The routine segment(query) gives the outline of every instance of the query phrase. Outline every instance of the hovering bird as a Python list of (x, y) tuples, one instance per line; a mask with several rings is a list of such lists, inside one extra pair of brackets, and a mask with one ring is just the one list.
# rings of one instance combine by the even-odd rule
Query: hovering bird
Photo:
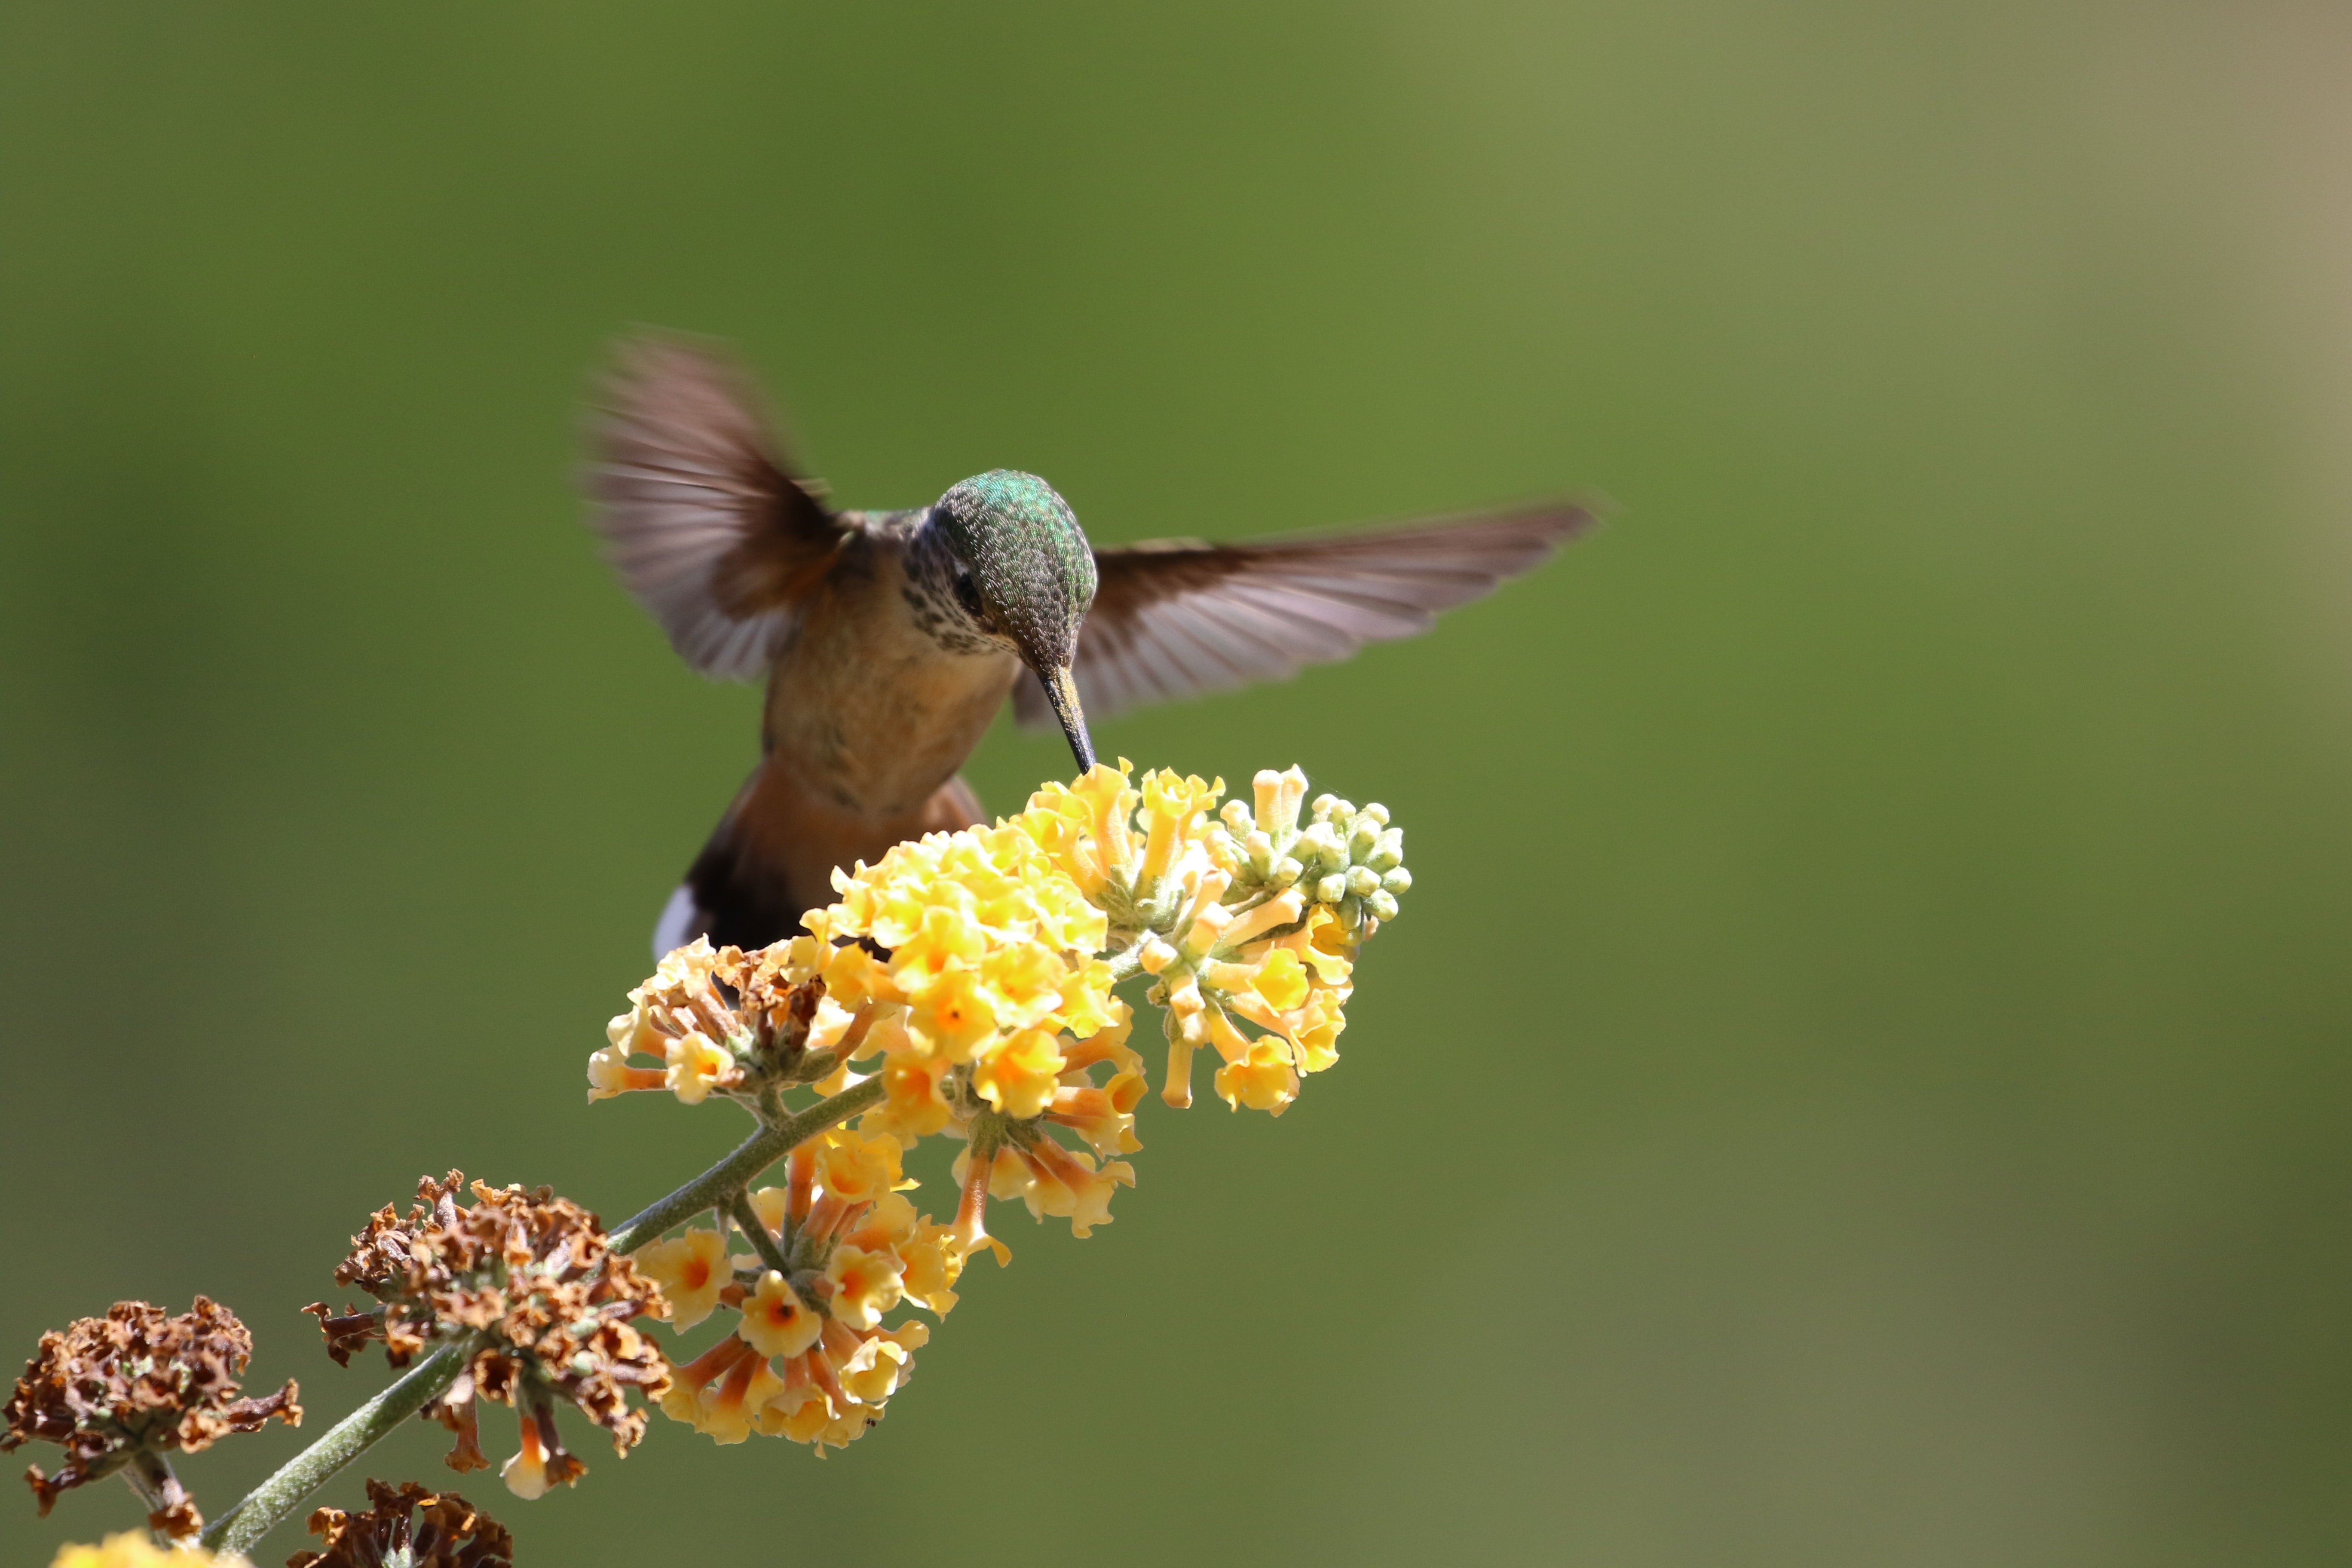
[(1024, 726), (1059, 724), (1081, 771), (1095, 763), (1086, 717), (1274, 679), (1427, 628), (1436, 612), (1474, 599), (1538, 564), (1595, 521), (1586, 509), (1564, 501), (1464, 519), (1220, 545), (1185, 539), (1095, 549), (1064, 499), (1036, 476), (1000, 469), (958, 482), (933, 505), (891, 511), (832, 510), (818, 487), (794, 475), (761, 417), (749, 380), (716, 350), (667, 337), (625, 343), (596, 424), (588, 489), (611, 564), (690, 667), (713, 679), (766, 679), (761, 758), (665, 908), (654, 934), (656, 957), (698, 934), (750, 950), (795, 932), (803, 911), (832, 900), (830, 875), (904, 839), (983, 821), (982, 806), (958, 771), (1009, 694)]

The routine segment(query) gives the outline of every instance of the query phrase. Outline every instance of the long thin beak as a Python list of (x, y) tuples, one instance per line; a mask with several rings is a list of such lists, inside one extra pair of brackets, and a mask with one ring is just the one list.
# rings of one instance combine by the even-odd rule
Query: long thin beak
[(1081, 705), (1069, 667), (1062, 666), (1054, 668), (1050, 674), (1040, 674), (1038, 678), (1059, 721), (1082, 773), (1092, 770), (1096, 761)]

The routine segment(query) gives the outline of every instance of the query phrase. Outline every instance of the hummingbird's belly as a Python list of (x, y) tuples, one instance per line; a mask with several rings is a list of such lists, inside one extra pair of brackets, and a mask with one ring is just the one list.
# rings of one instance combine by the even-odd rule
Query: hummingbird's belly
[(898, 817), (918, 809), (958, 772), (1007, 698), (1020, 665), (1011, 653), (950, 654), (898, 616), (859, 616), (816, 605), (772, 674), (766, 709), (767, 766), (789, 771), (805, 789), (846, 813), (876, 818)]

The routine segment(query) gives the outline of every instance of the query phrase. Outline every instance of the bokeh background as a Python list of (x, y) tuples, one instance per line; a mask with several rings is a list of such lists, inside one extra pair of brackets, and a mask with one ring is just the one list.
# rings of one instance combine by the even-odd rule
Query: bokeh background
[[(380, 1384), (380, 1365), (335, 1370), (303, 1317), (362, 1215), (440, 1169), (556, 1185), (616, 1219), (733, 1144), (731, 1110), (582, 1100), (582, 1062), (646, 962), (650, 918), (754, 754), (755, 696), (689, 676), (597, 563), (572, 486), (583, 397), (613, 335), (645, 321), (738, 342), (845, 504), (913, 504), (994, 465), (1051, 476), (1098, 539), (1250, 534), (1586, 490), (1615, 503), (1607, 531), (1430, 637), (1274, 688), (1103, 724), (1104, 749), (1229, 778), (1289, 761), (1405, 823), (1417, 889), (1370, 954), (1343, 1062), (1282, 1120), (1146, 1106), (1139, 1185), (1092, 1240), (1010, 1219), (1013, 1268), (981, 1268), (883, 1426), (826, 1463), (774, 1440), (722, 1449), (674, 1426), (537, 1505), (468, 1488), (520, 1531), (526, 1563), (2305, 1563), (2352, 1552), (2352, 29), (2340, 7), (2289, 4), (1570, 5), (127, 5), (21, 0), (0, 11), (0, 988), (2, 1347), (121, 1296), (225, 1299), (260, 1335), (253, 1382), (299, 1376), (315, 1430)], [(30, 1563), (131, 1518), (110, 1488), (42, 1522), (0, 1494), (0, 1559)], [(1000, 809), (1067, 763), (1057, 742), (1000, 731), (973, 774)], [(183, 1467), (214, 1512), (300, 1441), (275, 1428)], [(440, 1445), (417, 1427), (363, 1465), (431, 1482)]]

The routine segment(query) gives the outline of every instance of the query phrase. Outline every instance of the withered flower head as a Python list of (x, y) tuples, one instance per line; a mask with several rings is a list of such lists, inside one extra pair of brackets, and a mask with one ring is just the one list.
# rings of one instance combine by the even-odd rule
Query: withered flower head
[(452, 1492), (432, 1493), (410, 1481), (394, 1488), (372, 1479), (365, 1483), (372, 1508), (357, 1515), (324, 1507), (312, 1513), (309, 1530), (326, 1544), (323, 1552), (301, 1552), (289, 1559), (288, 1568), (511, 1568), (513, 1548), (509, 1531)]
[[(64, 1447), (67, 1462), (51, 1477), (32, 1467), (26, 1476), (45, 1516), (60, 1492), (113, 1474), (146, 1452), (202, 1450), (226, 1433), (255, 1431), (274, 1417), (299, 1426), (301, 1416), (294, 1381), (266, 1399), (239, 1398), (237, 1385), (253, 1349), (250, 1333), (232, 1311), (199, 1295), (188, 1312), (174, 1316), (142, 1300), (117, 1302), (103, 1318), (79, 1319), (66, 1331), (47, 1332), (7, 1401), (0, 1453), (37, 1439)], [(183, 1495), (154, 1527), (192, 1535), (198, 1519)]]
[(826, 987), (819, 975), (828, 948), (804, 936), (748, 952), (730, 945), (715, 949), (702, 937), (664, 956), (655, 974), (628, 994), (632, 1010), (610, 1020), (605, 1047), (591, 1055), (588, 1070), (591, 1102), (632, 1091), (668, 1089), (686, 1104), (698, 1104), (713, 1093), (755, 1104), (769, 1089), (819, 1080), (832, 1072), (841, 1058), (840, 1040), (813, 1038), (813, 1021)]
[(508, 1483), (521, 1495), (537, 1496), (551, 1484), (574, 1481), (585, 1468), (557, 1441), (551, 1404), (565, 1399), (610, 1433), (623, 1455), (643, 1436), (646, 1415), (625, 1401), (630, 1386), (656, 1401), (669, 1388), (668, 1366), (658, 1347), (631, 1326), (631, 1320), (667, 1311), (659, 1289), (626, 1258), (611, 1253), (597, 1216), (542, 1188), (471, 1186), (472, 1205), (457, 1203), (463, 1173), (453, 1172), (441, 1181), (420, 1180), (417, 1203), (403, 1221), (390, 1205), (373, 1215), (334, 1275), (338, 1284), (360, 1286), (384, 1304), (379, 1312), (335, 1315), (321, 1302), (305, 1310), (320, 1315), (331, 1352), (341, 1362), (370, 1338), (383, 1338), (392, 1364), (402, 1365), (426, 1345), (469, 1338), (478, 1347), (457, 1382), (427, 1412), (458, 1436), (447, 1462), (460, 1472), (488, 1466), (477, 1443), (474, 1402), (478, 1395), (520, 1408), (522, 1450), (505, 1468)]

